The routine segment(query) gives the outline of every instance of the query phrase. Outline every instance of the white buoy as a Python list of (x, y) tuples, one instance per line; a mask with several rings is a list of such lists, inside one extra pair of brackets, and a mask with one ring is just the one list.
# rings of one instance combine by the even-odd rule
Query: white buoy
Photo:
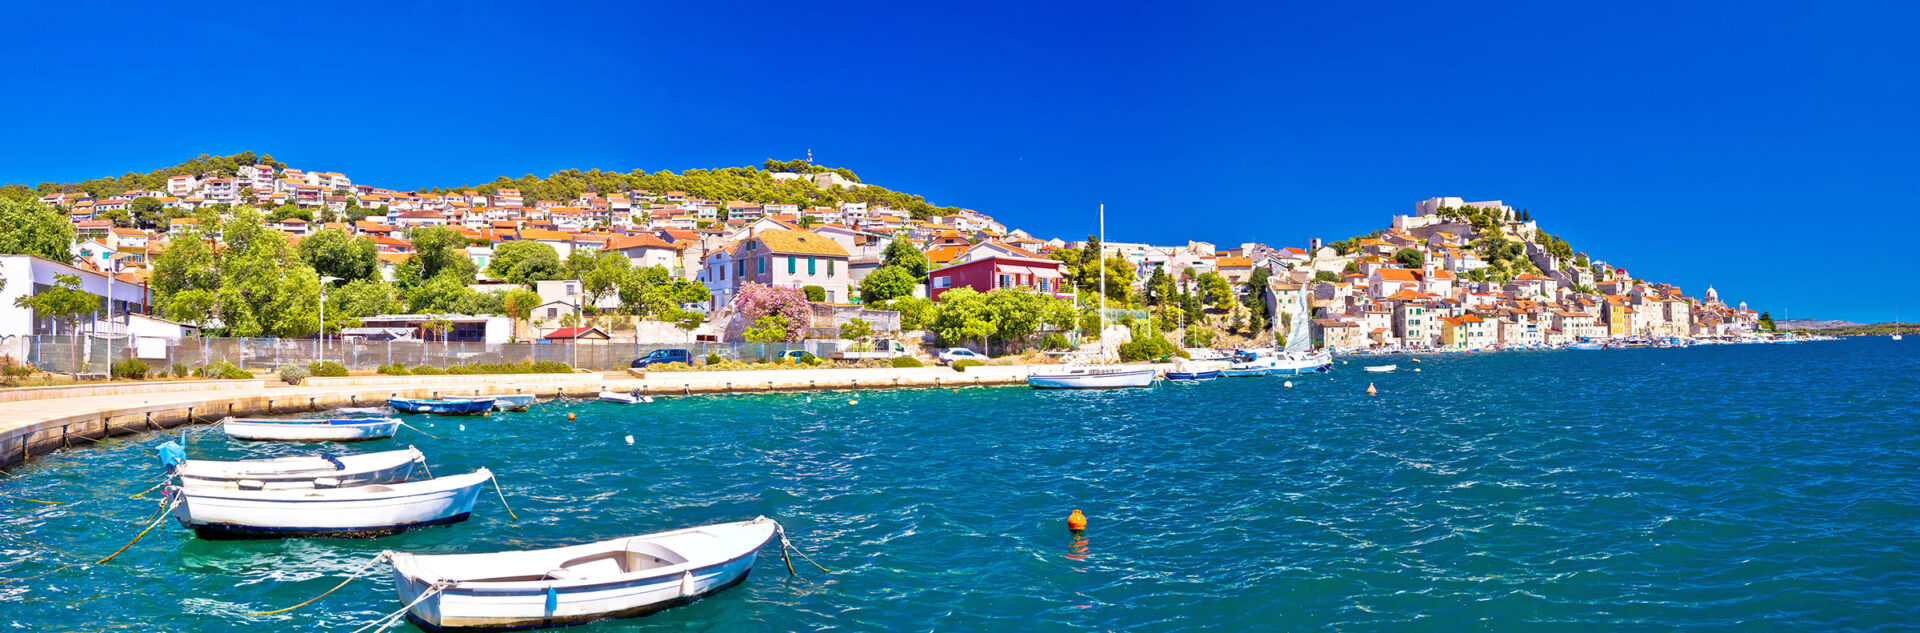
[(464, 431), (466, 430), (464, 424), (462, 424), (458, 427), (460, 431)]
[(849, 400), (848, 403), (850, 405), (856, 405), (858, 404), (858, 400)]
[(1290, 380), (1283, 383), (1283, 387), (1288, 388), (1293, 388), (1293, 384)]
[(1421, 369), (1420, 368), (1416, 368), (1412, 371), (1416, 372), (1416, 373), (1421, 371)]
[(631, 445), (635, 444), (635, 438), (631, 435), (627, 435), (624, 439), (627, 444)]

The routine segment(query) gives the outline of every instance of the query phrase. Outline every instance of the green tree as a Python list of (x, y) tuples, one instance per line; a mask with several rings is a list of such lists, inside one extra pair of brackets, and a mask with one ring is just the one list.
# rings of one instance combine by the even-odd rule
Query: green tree
[(396, 274), (396, 283), (407, 285), (447, 275), (463, 285), (473, 281), (477, 267), (468, 256), (466, 252), (467, 241), (458, 229), (447, 227), (424, 227), (413, 230), (410, 237), (412, 244), (416, 251), (412, 260), (415, 264), (414, 273), (416, 277), (403, 281)]
[(506, 242), (497, 246), (487, 269), (490, 275), (518, 284), (531, 284), (538, 281), (563, 279), (567, 277), (568, 270), (553, 247), (541, 242), (520, 240)]
[[(576, 271), (581, 282), (583, 292), (589, 304), (597, 304), (604, 298), (617, 295), (622, 282), (633, 274), (631, 262), (627, 257), (616, 252), (602, 252), (590, 257), (592, 265), (583, 271)], [(568, 259), (570, 269), (575, 262), (575, 256), (584, 252), (576, 250)]]
[(1213, 270), (1200, 275), (1197, 281), (1204, 303), (1210, 306), (1220, 307), (1229, 305), (1233, 300), (1230, 282)]
[(516, 337), (518, 330), (518, 324), (527, 320), (532, 316), (533, 310), (543, 303), (542, 297), (532, 290), (524, 288), (515, 288), (504, 293), (502, 297), (503, 313), (516, 321)]
[(936, 304), (930, 329), (949, 344), (975, 340), (981, 341), (984, 350), (987, 339), (998, 332), (987, 296), (969, 288), (956, 288), (942, 293), (940, 302)]
[(808, 301), (813, 302), (825, 302), (825, 287), (816, 285), (807, 285), (802, 287), (802, 289)]
[(883, 251), (882, 267), (895, 266), (901, 267), (907, 274), (917, 282), (925, 278), (930, 268), (930, 263), (925, 254), (908, 240), (902, 237), (896, 237)]
[(891, 300), (887, 308), (899, 313), (901, 321), (901, 330), (921, 330), (928, 329), (932, 324), (936, 304), (928, 299), (909, 296), (902, 296)]
[(1762, 312), (1758, 319), (1758, 326), (1762, 331), (1773, 332), (1777, 332), (1777, 327), (1775, 322), (1769, 312)]
[(212, 290), (195, 288), (174, 293), (164, 305), (163, 313), (167, 318), (177, 322), (190, 324), (204, 331), (205, 326), (219, 310), (217, 289)]
[(325, 228), (301, 240), (297, 247), (300, 257), (320, 275), (335, 277), (348, 281), (375, 279), (379, 277), (380, 266), (377, 246), (371, 239), (351, 236), (344, 230), (336, 228)]
[(1316, 272), (1312, 280), (1315, 282), (1339, 282), (1341, 278), (1340, 274), (1330, 271), (1321, 270)]
[(1399, 262), (1402, 266), (1411, 269), (1418, 269), (1422, 267), (1425, 257), (1424, 253), (1416, 249), (1408, 248), (1404, 248), (1397, 250), (1394, 256), (1395, 261)]
[(859, 288), (864, 302), (868, 304), (874, 304), (897, 298), (911, 295), (919, 280), (905, 266), (891, 265), (884, 265), (863, 278)]
[(776, 315), (767, 315), (756, 319), (753, 326), (743, 333), (744, 341), (758, 343), (771, 343), (784, 341), (788, 333), (788, 324), (786, 318)]
[[(77, 336), (80, 317), (99, 311), (102, 301), (95, 295), (80, 290), (81, 281), (78, 275), (56, 274), (54, 286), (38, 293), (15, 298), (15, 307), (31, 309), (37, 317), (51, 319), (64, 328), (69, 336)], [(80, 357), (81, 345), (73, 345), (73, 366), (77, 377), (81, 363)]]
[(865, 351), (865, 339), (872, 334), (871, 325), (863, 319), (853, 317), (839, 327), (839, 339), (855, 341), (854, 351)]
[(141, 196), (135, 198), (129, 205), (128, 212), (133, 226), (144, 229), (153, 229), (160, 228), (166, 223), (167, 217), (166, 210), (163, 203), (158, 199), (148, 196)]
[(71, 250), (74, 240), (75, 228), (64, 213), (35, 199), (27, 202), (0, 199), (0, 236), (0, 254), (19, 254), (36, 256), (62, 263), (68, 263), (72, 260)]

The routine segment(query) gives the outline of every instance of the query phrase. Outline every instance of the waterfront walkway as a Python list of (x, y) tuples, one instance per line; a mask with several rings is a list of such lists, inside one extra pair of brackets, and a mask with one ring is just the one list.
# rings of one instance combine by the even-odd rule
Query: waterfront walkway
[(192, 423), (210, 423), (229, 416), (273, 415), (342, 407), (382, 405), (389, 398), (431, 398), (447, 395), (485, 395), (527, 393), (551, 397), (592, 397), (603, 391), (638, 391), (651, 395), (685, 395), (743, 392), (912, 387), (950, 387), (1024, 384), (1031, 366), (973, 366), (960, 373), (945, 367), (903, 368), (842, 368), (693, 372), (649, 372), (642, 376), (593, 373), (554, 374), (411, 376), (361, 376), (341, 378), (310, 378), (305, 385), (291, 386), (270, 378), (247, 381), (129, 382), (0, 391), (0, 469), (37, 456), (106, 437), (156, 430)]

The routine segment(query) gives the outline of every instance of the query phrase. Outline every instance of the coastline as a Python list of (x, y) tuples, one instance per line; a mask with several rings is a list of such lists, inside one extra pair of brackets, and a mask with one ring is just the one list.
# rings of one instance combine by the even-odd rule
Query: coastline
[[(260, 380), (217, 381), (216, 389), (109, 394), (0, 401), (0, 463), (2, 470), (69, 447), (89, 444), (112, 437), (215, 422), (227, 416), (273, 415), (382, 404), (391, 398), (434, 398), (444, 395), (491, 395), (529, 393), (544, 397), (592, 397), (603, 391), (632, 391), (659, 396), (790, 391), (1007, 386), (1024, 385), (1033, 365), (986, 365), (958, 372), (946, 367), (900, 368), (840, 368), (793, 370), (752, 370), (717, 372), (649, 372), (642, 376), (612, 378), (600, 373), (461, 376), (410, 376), (309, 379), (310, 384), (295, 386)], [(98, 385), (51, 389), (100, 390)]]

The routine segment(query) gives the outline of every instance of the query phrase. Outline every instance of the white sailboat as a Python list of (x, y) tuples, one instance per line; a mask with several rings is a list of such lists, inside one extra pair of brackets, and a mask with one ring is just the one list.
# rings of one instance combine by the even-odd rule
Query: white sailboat
[(1891, 337), (1891, 340), (1898, 341), (1902, 340), (1903, 338), (1899, 328), (1900, 322), (1900, 318), (1898, 312), (1896, 312), (1896, 318), (1894, 326), (1894, 332)]
[[(1097, 389), (1150, 387), (1156, 377), (1157, 371), (1150, 366), (1137, 368), (1115, 365), (1090, 366), (1086, 365), (1069, 365), (1055, 370), (1030, 373), (1028, 380), (1030, 387), (1036, 389)], [(1095, 264), (1101, 270), (1100, 293), (1101, 360), (1105, 362), (1108, 352), (1105, 315), (1106, 305), (1106, 267), (1104, 263), (1104, 204), (1100, 204), (1099, 237), (1102, 247)]]

